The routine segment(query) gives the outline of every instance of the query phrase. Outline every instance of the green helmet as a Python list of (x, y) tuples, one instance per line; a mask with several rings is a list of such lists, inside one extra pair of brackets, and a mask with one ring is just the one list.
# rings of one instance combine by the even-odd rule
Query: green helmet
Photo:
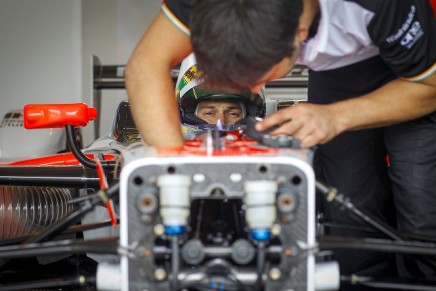
[(196, 64), (195, 56), (192, 54), (182, 62), (178, 79), (176, 85), (176, 97), (180, 108), (182, 123), (189, 124), (203, 124), (208, 123), (196, 115), (196, 109), (199, 102), (208, 100), (217, 101), (235, 102), (240, 104), (244, 115), (241, 122), (244, 123), (244, 119), (248, 116), (258, 116), (263, 117), (265, 113), (265, 93), (263, 89), (257, 94), (249, 92), (233, 93), (226, 93), (221, 91), (208, 89), (201, 86), (201, 82), (198, 76), (198, 70)]

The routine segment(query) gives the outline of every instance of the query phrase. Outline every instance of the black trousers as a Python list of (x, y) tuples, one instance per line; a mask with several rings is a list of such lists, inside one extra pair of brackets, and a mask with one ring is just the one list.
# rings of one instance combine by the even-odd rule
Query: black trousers
[[(315, 153), (314, 166), (317, 179), (337, 188), (342, 193), (361, 211), (372, 216), (382, 223), (387, 224), (394, 228), (395, 214), (386, 161), (386, 153), (383, 140), (384, 129), (367, 130), (342, 134), (333, 141), (325, 145), (319, 146)], [(354, 250), (335, 250), (333, 258), (339, 262), (341, 275), (348, 275), (355, 274), (368, 276), (391, 277), (396, 276), (395, 263), (395, 255), (379, 252), (371, 252), (358, 249)], [(320, 204), (318, 208), (322, 212), (325, 235), (362, 238), (386, 238), (386, 236), (372, 228), (369, 224), (356, 215), (337, 205), (329, 203), (318, 197)]]
[[(436, 112), (425, 117), (392, 126), (386, 128), (385, 137), (386, 144), (390, 157), (389, 177), (392, 182), (396, 212), (398, 230), (405, 234), (419, 236), (436, 238)], [(424, 278), (436, 281), (436, 258), (400, 255), (398, 259), (398, 269), (400, 276), (413, 279)]]
[[(386, 160), (387, 152), (384, 140), (384, 128), (345, 132), (326, 144), (318, 146), (315, 153), (314, 162), (314, 168), (317, 179), (323, 181), (328, 185), (335, 187), (350, 199), (353, 204), (361, 210), (375, 217), (384, 223), (394, 226), (394, 207)], [(309, 71), (309, 102), (326, 104), (360, 96), (370, 92), (390, 81), (395, 77), (379, 58), (377, 57), (342, 68), (320, 72)], [(334, 257), (340, 264), (340, 271), (342, 275), (355, 274), (377, 276), (392, 276), (395, 269), (395, 255), (357, 250), (335, 250)], [(385, 237), (373, 229), (369, 224), (337, 206), (327, 203), (322, 199), (318, 199), (319, 203), (318, 208), (322, 213), (325, 227), (325, 234), (330, 235), (361, 238), (370, 237)]]
[[(372, 129), (348, 132), (340, 135), (328, 143), (319, 146), (315, 152), (314, 167), (317, 179), (337, 188), (341, 192), (347, 195), (358, 208), (397, 228), (402, 232), (432, 236), (436, 237), (436, 112), (426, 117), (384, 128)], [(377, 56), (359, 63), (335, 70), (316, 72), (310, 71), (309, 84), (309, 102), (324, 104), (331, 103), (363, 95), (376, 89), (395, 78), (391, 71)], [(352, 251), (334, 251), (334, 256), (338, 261), (343, 275), (352, 274), (369, 275), (377, 277), (390, 277), (396, 275), (394, 255), (381, 252), (370, 252), (358, 250)], [(336, 206), (326, 203), (320, 198), (318, 207), (324, 216), (326, 234), (353, 237), (386, 237), (370, 228), (368, 224)], [(398, 263), (399, 276), (412, 278), (421, 277), (436, 279), (435, 272), (432, 264), (409, 256), (399, 256)], [(385, 162), (388, 154), (390, 158), (390, 166)], [(343, 286), (343, 290), (357, 290)]]

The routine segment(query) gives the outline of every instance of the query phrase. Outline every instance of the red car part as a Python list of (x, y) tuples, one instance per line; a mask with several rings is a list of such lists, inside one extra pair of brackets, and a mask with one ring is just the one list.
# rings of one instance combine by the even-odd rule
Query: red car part
[(91, 107), (84, 103), (74, 103), (72, 104), (29, 104), (24, 106), (24, 127), (28, 129), (45, 128), (58, 128), (63, 127), (66, 125), (70, 125), (76, 127), (80, 126), (82, 127), (87, 125), (89, 121), (94, 120), (97, 116), (97, 111), (95, 108)]

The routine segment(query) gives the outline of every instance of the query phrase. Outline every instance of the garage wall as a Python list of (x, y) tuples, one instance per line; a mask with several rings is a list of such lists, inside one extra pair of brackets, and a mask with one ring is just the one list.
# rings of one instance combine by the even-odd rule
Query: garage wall
[[(82, 0), (82, 35), (83, 45), (82, 50), (83, 56), (82, 60), (83, 92), (83, 98), (85, 103), (92, 104), (92, 94), (93, 89), (91, 71), (91, 58), (93, 54), (98, 57), (102, 64), (107, 65), (122, 65), (126, 64), (134, 48), (144, 32), (159, 11), (162, 1), (160, 0)], [(100, 130), (98, 136), (100, 136), (106, 132), (110, 126), (117, 106), (120, 101), (127, 99), (126, 90), (102, 90), (102, 105), (100, 115)], [(85, 134), (85, 142), (94, 139), (94, 130), (93, 126), (87, 126)]]
[(26, 103), (53, 102), (77, 102), (81, 100), (82, 75), (81, 77), (81, 0), (0, 0), (0, 36), (1, 40), (0, 53), (0, 113), (1, 119), (9, 109), (22, 108)]
[[(159, 10), (163, 0), (0, 0), (0, 119), (10, 109), (20, 108), (29, 103), (53, 103), (84, 102), (93, 106), (93, 91), (91, 71), (91, 55), (97, 56), (103, 65), (121, 65), (126, 64), (135, 46)], [(85, 146), (109, 130), (118, 103), (128, 98), (124, 90), (104, 90), (100, 115), (100, 131), (95, 135), (94, 122), (83, 129)], [(295, 92), (268, 90), (270, 97), (277, 99), (286, 99)], [(300, 95), (305, 95), (305, 90)]]
[[(162, 0), (0, 0), (0, 117), (2, 118), (9, 109), (22, 108), (27, 103), (52, 103), (85, 102), (92, 105), (91, 63), (91, 55), (97, 55), (103, 64), (125, 64), (138, 41), (160, 8)], [(123, 89), (115, 91), (104, 91), (101, 116), (101, 133), (106, 132), (111, 123), (117, 104), (127, 97)], [(94, 130), (91, 123), (84, 131), (84, 141), (87, 145), (94, 140)]]

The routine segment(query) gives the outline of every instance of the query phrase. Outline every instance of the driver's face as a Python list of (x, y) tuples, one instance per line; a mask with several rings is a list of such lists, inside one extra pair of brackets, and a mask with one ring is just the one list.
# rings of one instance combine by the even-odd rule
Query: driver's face
[(216, 124), (219, 119), (223, 125), (231, 125), (235, 123), (243, 118), (243, 113), (241, 105), (237, 102), (211, 101), (203, 101), (198, 103), (197, 108), (197, 116), (204, 120), (210, 124)]

